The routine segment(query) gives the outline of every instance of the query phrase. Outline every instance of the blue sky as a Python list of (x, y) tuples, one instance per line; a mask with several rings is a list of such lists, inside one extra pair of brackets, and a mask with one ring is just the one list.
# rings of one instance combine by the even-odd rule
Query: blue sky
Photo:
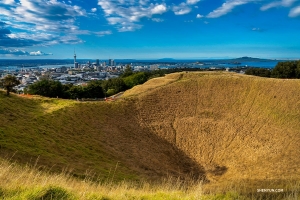
[(0, 58), (25, 59), (34, 59), (39, 58), (58, 59), (73, 58), (74, 49), (76, 49), (77, 58), (104, 59), (151, 59), (164, 58), (187, 59), (216, 58), (232, 58), (246, 56), (265, 58), (300, 58), (300, 0), (178, 0), (174, 1), (166, 0), (30, 0), (0, 0)]

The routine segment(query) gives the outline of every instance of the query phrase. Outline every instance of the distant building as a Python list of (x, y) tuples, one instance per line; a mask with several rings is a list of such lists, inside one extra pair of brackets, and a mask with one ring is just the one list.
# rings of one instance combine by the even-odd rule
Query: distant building
[(115, 64), (113, 59), (109, 59), (108, 64), (110, 66), (114, 66)]
[(100, 64), (99, 59), (96, 59), (96, 65), (99, 66)]

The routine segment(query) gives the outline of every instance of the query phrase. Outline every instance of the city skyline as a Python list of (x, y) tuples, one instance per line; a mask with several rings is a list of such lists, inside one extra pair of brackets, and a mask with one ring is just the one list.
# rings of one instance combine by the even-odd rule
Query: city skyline
[(72, 59), (74, 54), (74, 48), (79, 59), (158, 59), (165, 58), (184, 59), (233, 58), (245, 56), (264, 58), (293, 59), (300, 58), (300, 0), (280, 0), (276, 1), (266, 0), (189, 0), (182, 1), (156, 0), (93, 0), (86, 2), (79, 0), (68, 1), (50, 0), (0, 0), (0, 59), (36, 59), (40, 58), (53, 59)]

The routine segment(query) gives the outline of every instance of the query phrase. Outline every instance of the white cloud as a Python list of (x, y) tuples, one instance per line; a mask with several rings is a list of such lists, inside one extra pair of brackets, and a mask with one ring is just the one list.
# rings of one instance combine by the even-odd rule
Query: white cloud
[(103, 9), (106, 18), (109, 24), (115, 25), (120, 32), (129, 31), (133, 31), (142, 27), (142, 25), (138, 24), (141, 18), (152, 18), (153, 15), (162, 14), (167, 11), (167, 7), (165, 3), (150, 3), (149, 0), (118, 0), (120, 1), (112, 0), (98, 0), (98, 5)]
[(113, 33), (109, 30), (107, 31), (102, 31), (94, 32), (94, 34), (100, 37), (107, 35), (109, 35)]
[(203, 18), (205, 16), (198, 14), (197, 14), (196, 18)]
[(176, 6), (173, 6), (173, 9), (172, 9), (175, 15), (184, 15), (189, 13), (193, 10), (185, 3), (182, 3)]
[(246, 4), (250, 2), (252, 2), (255, 0), (227, 0), (226, 2), (222, 4), (222, 6), (211, 12), (207, 15), (207, 18), (217, 18), (222, 16), (225, 15), (230, 12), (236, 7), (241, 5)]
[(13, 0), (2, 0), (3, 5), (4, 4), (11, 5), (15, 4), (15, 1)]
[(3, 55), (7, 55), (24, 56), (43, 56), (54, 55), (51, 53), (45, 53), (41, 51), (38, 51), (28, 52), (24, 50), (20, 49), (0, 49), (0, 56), (1, 54)]
[(26, 51), (19, 49), (0, 49), (0, 55), (15, 55), (20, 56), (27, 55), (30, 54)]
[(261, 7), (261, 10), (264, 11), (268, 10), (269, 9), (276, 7), (289, 7), (293, 5), (297, 0), (283, 0), (279, 1), (275, 1), (267, 4)]
[[(86, 11), (79, 6), (75, 5), (70, 1), (67, 2), (55, 0), (20, 0), (16, 1), (12, 0), (0, 0), (0, 15), (4, 22), (6, 33), (1, 34), (5, 36), (5, 40), (0, 38), (0, 46), (5, 48), (35, 46), (46, 46), (60, 44), (74, 44), (83, 43), (84, 41), (79, 38), (78, 35), (91, 35), (102, 36), (110, 34), (112, 33), (109, 31), (98, 31), (81, 30), (76, 23), (76, 18), (88, 16)], [(41, 52), (37, 51), (30, 54), (34, 55), (38, 55), (43, 53)], [(90, 12), (96, 12), (98, 8), (92, 8)]]
[(37, 51), (35, 52), (30, 52), (29, 55), (32, 56), (40, 56), (53, 55), (52, 53), (45, 53), (41, 51)]
[(300, 6), (298, 6), (292, 9), (291, 10), (289, 14), (289, 17), (296, 17), (300, 16)]
[(152, 21), (159, 22), (163, 22), (165, 20), (158, 18), (152, 18)]
[(187, 0), (187, 4), (188, 4), (192, 5), (197, 3), (201, 0)]
[(151, 9), (151, 14), (161, 14), (167, 11), (167, 9), (165, 5), (161, 4), (160, 5), (156, 5), (155, 7)]
[[(86, 16), (86, 11), (80, 7), (75, 5), (76, 6), (69, 5), (63, 2), (60, 2), (56, 0), (21, 0), (17, 3), (12, 0), (5, 0), (1, 3), (7, 3), (7, 5), (0, 8), (0, 15), (6, 19), (8, 27), (15, 29), (14, 32), (9, 35), (8, 36), (22, 42), (23, 39), (32, 40), (32, 44), (39, 45), (48, 45), (54, 43), (62, 43), (70, 41), (66, 40), (62, 41), (61, 38), (72, 33), (79, 43), (81, 40), (77, 38), (74, 34), (75, 32), (79, 33), (79, 27), (75, 25), (75, 21), (76, 17), (82, 17)], [(73, 43), (73, 39), (71, 43)]]

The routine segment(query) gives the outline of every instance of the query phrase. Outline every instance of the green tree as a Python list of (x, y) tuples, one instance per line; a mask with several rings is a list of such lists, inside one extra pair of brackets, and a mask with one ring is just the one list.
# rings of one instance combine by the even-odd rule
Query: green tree
[(84, 87), (85, 97), (88, 98), (103, 98), (104, 96), (104, 94), (102, 86), (102, 81), (91, 81), (91, 83), (90, 81), (86, 87)]
[(138, 72), (136, 73), (135, 73), (131, 75), (124, 78), (124, 81), (127, 87), (130, 88), (131, 88), (137, 85), (145, 83), (148, 80), (148, 76), (143, 72)]
[(271, 76), (271, 77), (278, 78), (296, 78), (296, 74), (297, 62), (293, 61), (290, 61), (286, 62), (279, 62), (272, 71)]
[(8, 75), (6, 76), (5, 77), (1, 79), (0, 84), (6, 91), (7, 95), (8, 97), (10, 93), (10, 92), (14, 89), (12, 88), (20, 84), (20, 82), (16, 77), (11, 75)]
[(131, 66), (128, 64), (127, 64), (123, 74), (121, 76), (122, 78), (132, 75), (133, 73)]
[(74, 99), (79, 98), (84, 98), (84, 88), (81, 86), (74, 86), (74, 85), (66, 91), (65, 90), (65, 94), (69, 95), (68, 96), (68, 98)]
[(43, 79), (33, 84), (28, 87), (28, 93), (33, 94), (40, 95), (48, 97), (63, 97), (63, 88), (62, 84), (58, 81), (51, 80), (47, 79)]
[[(112, 91), (116, 92), (115, 93), (115, 94), (119, 92), (124, 91), (127, 89), (126, 85), (123, 79), (121, 78), (112, 78), (114, 79), (110, 79), (106, 81), (103, 81), (103, 82), (102, 86), (103, 90), (108, 91), (109, 89), (113, 89)], [(112, 94), (112, 92), (108, 93), (111, 94)], [(107, 91), (106, 93), (108, 94)], [(109, 94), (108, 96), (110, 96)]]
[(248, 68), (245, 72), (245, 74), (250, 75), (265, 77), (270, 77), (271, 75), (271, 71), (269, 69), (259, 68)]

